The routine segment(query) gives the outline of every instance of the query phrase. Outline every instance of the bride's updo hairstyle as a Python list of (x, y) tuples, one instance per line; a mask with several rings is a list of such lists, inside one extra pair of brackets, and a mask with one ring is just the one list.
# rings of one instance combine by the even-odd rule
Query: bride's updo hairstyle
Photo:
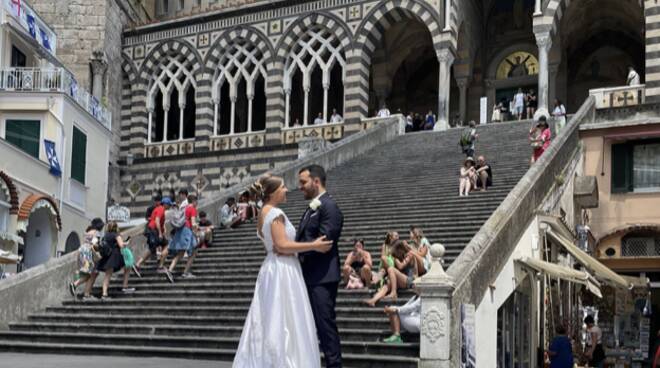
[(258, 179), (258, 180), (249, 187), (249, 192), (258, 200), (262, 200), (263, 202), (267, 202), (272, 194), (283, 185), (283, 179), (279, 177), (267, 174)]

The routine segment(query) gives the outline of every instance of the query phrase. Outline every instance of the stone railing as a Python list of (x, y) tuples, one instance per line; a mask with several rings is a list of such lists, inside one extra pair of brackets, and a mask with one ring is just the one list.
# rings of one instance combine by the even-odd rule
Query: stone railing
[(632, 86), (626, 86), (606, 88), (596, 89), (592, 89), (589, 91), (589, 95), (595, 97), (595, 109), (606, 109), (611, 108), (633, 106), (643, 104), (645, 103), (645, 85), (634, 85)]
[[(67, 287), (67, 280), (71, 280), (78, 267), (78, 252), (73, 252), (58, 258), (54, 258), (41, 265), (31, 268), (7, 279), (0, 280), (0, 330), (8, 329), (8, 323), (24, 320), (29, 314), (34, 313), (61, 302), (70, 297)], [(144, 245), (143, 226), (138, 226), (122, 232), (124, 238), (131, 236), (130, 246), (136, 256), (142, 252), (142, 243)], [(102, 282), (102, 277), (98, 277), (97, 283)], [(82, 290), (82, 286), (78, 289)]]
[(489, 286), (503, 268), (518, 242), (519, 238), (550, 190), (556, 185), (556, 177), (561, 174), (574, 157), (579, 145), (579, 125), (584, 122), (593, 120), (595, 111), (595, 98), (589, 97), (541, 157), (527, 172), (472, 239), (447, 271), (447, 276), (440, 284), (430, 287), (423, 276), (421, 286), (423, 302), (422, 326), (428, 322), (436, 326), (436, 330), (421, 334), (420, 367), (458, 367), (460, 358), (460, 313), (462, 304), (478, 305)]
[(81, 107), (107, 128), (111, 131), (112, 117), (110, 111), (103, 107), (99, 100), (90, 94), (85, 89), (80, 88), (70, 72), (63, 68), (52, 68), (48, 69), (36, 68), (8, 68), (4, 69), (0, 69), (0, 91), (41, 92), (51, 92), (63, 93), (73, 99)]
[(344, 134), (344, 122), (339, 123), (330, 123), (318, 125), (312, 125), (296, 127), (284, 128), (282, 130), (282, 142), (285, 144), (298, 143), (301, 139), (310, 138), (319, 138), (331, 141), (341, 139)]

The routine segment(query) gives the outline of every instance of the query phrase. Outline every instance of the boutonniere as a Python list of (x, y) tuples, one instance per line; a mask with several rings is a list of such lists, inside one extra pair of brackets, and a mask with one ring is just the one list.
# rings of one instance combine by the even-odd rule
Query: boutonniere
[(316, 211), (322, 204), (320, 200), (318, 199), (314, 199), (309, 203), (309, 207), (312, 211)]

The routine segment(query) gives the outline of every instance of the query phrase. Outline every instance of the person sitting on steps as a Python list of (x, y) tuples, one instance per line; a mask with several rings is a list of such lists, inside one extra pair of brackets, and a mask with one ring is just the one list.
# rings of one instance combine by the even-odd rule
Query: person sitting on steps
[(362, 302), (365, 304), (374, 307), (379, 300), (396, 301), (398, 296), (398, 290), (403, 289), (410, 289), (413, 285), (413, 281), (418, 275), (417, 265), (415, 260), (415, 256), (411, 248), (404, 241), (398, 240), (392, 245), (392, 254), (394, 258), (395, 267), (387, 267), (388, 282), (369, 299)]
[(463, 165), (460, 170), (459, 185), (459, 196), (468, 196), (471, 189), (475, 186), (476, 180), (476, 176), (475, 163), (472, 157), (467, 157), (463, 163)]
[(343, 282), (347, 284), (347, 289), (353, 279), (361, 281), (361, 284), (365, 287), (369, 288), (372, 281), (372, 258), (369, 252), (364, 249), (364, 240), (358, 238), (354, 243), (354, 248), (347, 256), (342, 269)]
[(477, 159), (477, 165), (475, 166), (476, 172), (476, 188), (481, 188), (481, 191), (486, 191), (487, 187), (492, 186), (492, 172), (491, 167), (486, 161), (485, 157), (481, 154)]
[[(406, 304), (400, 307), (394, 306), (386, 306), (384, 309), (385, 314), (388, 316), (392, 333), (391, 336), (383, 340), (384, 343), (397, 344), (403, 343), (401, 336), (401, 329), (412, 334), (420, 334), (421, 306), (421, 298), (416, 294), (406, 302)], [(414, 289), (417, 294), (418, 290), (415, 287)]]

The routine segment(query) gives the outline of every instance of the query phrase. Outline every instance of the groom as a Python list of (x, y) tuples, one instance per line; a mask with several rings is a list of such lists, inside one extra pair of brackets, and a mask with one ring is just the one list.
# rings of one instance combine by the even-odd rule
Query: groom
[(324, 168), (318, 165), (311, 165), (299, 170), (299, 188), (310, 202), (301, 220), (296, 237), (296, 241), (303, 242), (313, 241), (322, 235), (333, 242), (333, 246), (328, 253), (310, 252), (299, 253), (299, 257), (311, 304), (321, 348), (325, 356), (326, 368), (342, 368), (342, 361), (340, 347), (340, 341), (336, 322), (335, 305), (341, 273), (340, 272), (338, 242), (343, 226), (343, 215), (333, 198), (325, 190), (326, 174)]

